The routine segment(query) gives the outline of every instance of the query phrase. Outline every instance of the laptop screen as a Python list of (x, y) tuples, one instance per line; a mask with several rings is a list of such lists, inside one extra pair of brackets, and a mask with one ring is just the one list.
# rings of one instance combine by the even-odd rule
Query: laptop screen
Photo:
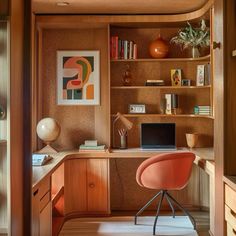
[(175, 148), (176, 145), (175, 140), (175, 123), (142, 123), (141, 126), (141, 147), (144, 148)]

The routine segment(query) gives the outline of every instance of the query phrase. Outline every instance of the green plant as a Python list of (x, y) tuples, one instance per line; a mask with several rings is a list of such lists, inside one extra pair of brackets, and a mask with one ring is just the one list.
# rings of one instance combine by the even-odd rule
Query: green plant
[(170, 40), (171, 43), (180, 44), (184, 50), (190, 46), (193, 47), (205, 47), (210, 45), (210, 33), (209, 28), (207, 28), (204, 20), (202, 20), (200, 24), (200, 28), (193, 28), (191, 24), (188, 22), (187, 21), (187, 26), (183, 29), (179, 30), (178, 35), (174, 37)]

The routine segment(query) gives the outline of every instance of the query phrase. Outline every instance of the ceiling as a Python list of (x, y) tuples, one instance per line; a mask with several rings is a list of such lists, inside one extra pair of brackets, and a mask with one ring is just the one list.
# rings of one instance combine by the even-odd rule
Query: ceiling
[[(175, 14), (186, 13), (194, 11), (199, 9), (209, 1), (207, 0), (32, 0), (33, 12), (40, 14)], [(58, 6), (57, 3), (60, 2), (64, 2), (69, 3), (69, 5), (63, 6)]]

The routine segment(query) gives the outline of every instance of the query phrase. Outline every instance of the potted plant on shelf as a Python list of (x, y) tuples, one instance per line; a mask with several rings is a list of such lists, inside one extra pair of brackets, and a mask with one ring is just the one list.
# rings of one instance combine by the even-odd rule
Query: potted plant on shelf
[(181, 45), (183, 50), (189, 47), (192, 47), (192, 57), (195, 58), (200, 56), (199, 49), (199, 47), (206, 47), (210, 45), (210, 32), (208, 27), (206, 27), (205, 20), (202, 20), (200, 24), (200, 28), (193, 28), (191, 24), (188, 22), (187, 21), (187, 26), (183, 29), (179, 30), (178, 35), (174, 37), (169, 41), (172, 43), (179, 44)]

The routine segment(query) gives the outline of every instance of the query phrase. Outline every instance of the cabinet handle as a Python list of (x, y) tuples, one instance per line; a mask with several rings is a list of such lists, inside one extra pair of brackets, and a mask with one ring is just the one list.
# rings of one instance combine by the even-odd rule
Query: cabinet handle
[(38, 188), (34, 193), (33, 191), (33, 195), (36, 196), (38, 193)]
[(213, 41), (212, 48), (214, 49), (218, 49), (216, 48), (220, 49), (221, 45), (221, 43), (219, 42)]
[(94, 183), (90, 183), (89, 186), (90, 188), (94, 188), (95, 186), (95, 184)]

